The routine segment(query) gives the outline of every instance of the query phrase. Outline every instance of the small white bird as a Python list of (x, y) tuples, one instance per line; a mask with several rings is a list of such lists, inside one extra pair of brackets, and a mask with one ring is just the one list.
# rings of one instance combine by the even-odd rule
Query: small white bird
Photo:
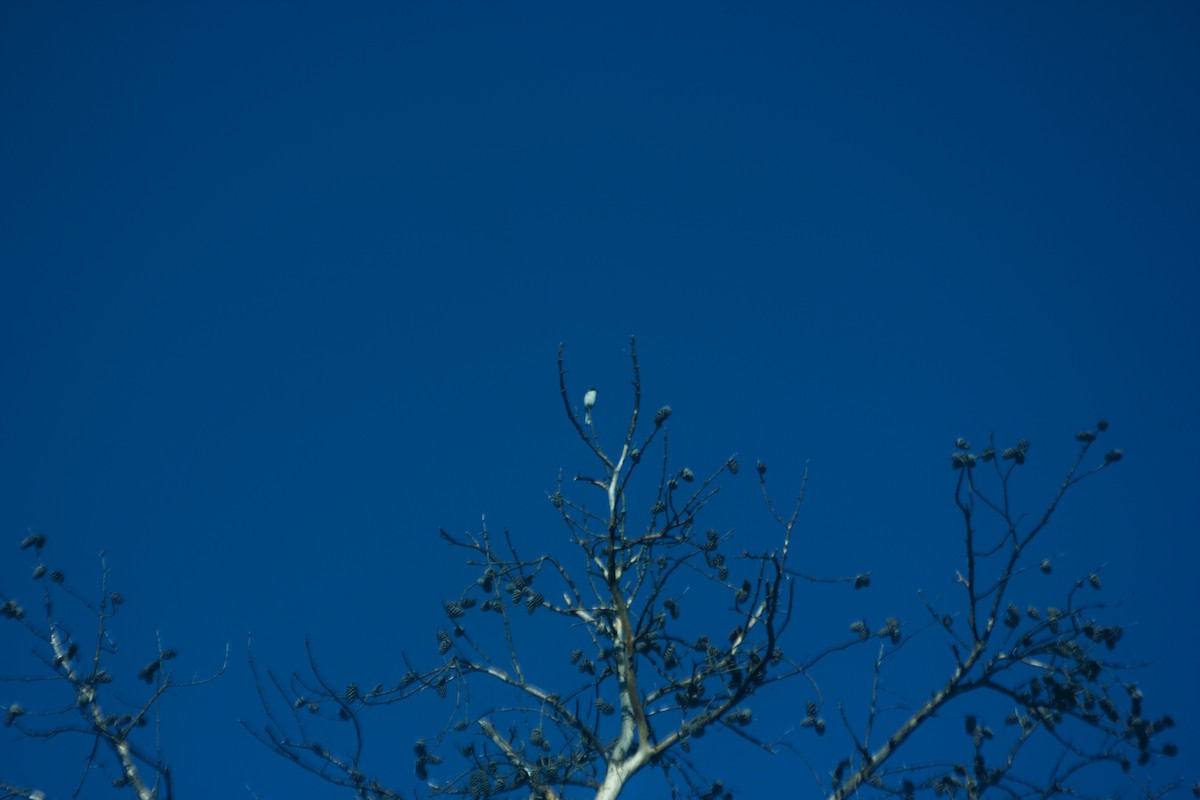
[(596, 402), (597, 391), (594, 387), (588, 389), (584, 396), (585, 420), (585, 425), (592, 426), (592, 410)]

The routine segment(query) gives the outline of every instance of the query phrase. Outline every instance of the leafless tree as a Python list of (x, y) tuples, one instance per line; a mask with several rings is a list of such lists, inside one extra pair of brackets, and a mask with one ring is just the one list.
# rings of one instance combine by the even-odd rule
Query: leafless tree
[[(32, 643), (30, 664), (39, 668), (24, 674), (0, 674), (0, 684), (29, 700), (11, 702), (5, 710), (4, 727), (19, 737), (61, 743), (64, 769), (80, 763), (80, 777), (73, 796), (93, 795), (99, 781), (107, 781), (117, 792), (144, 800), (172, 797), (171, 773), (164, 756), (161, 738), (160, 700), (172, 690), (207, 683), (223, 673), (225, 666), (209, 678), (177, 681), (170, 667), (178, 653), (158, 642), (155, 654), (135, 672), (127, 675), (110, 665), (119, 650), (112, 623), (124, 601), (120, 592), (109, 589), (110, 572), (103, 552), (100, 556), (100, 587), (94, 600), (73, 589), (63, 572), (45, 564), (45, 536), (31, 532), (19, 546), (32, 555), (32, 577), (40, 589), (40, 606), (30, 610), (16, 597), (0, 591), (0, 618), (23, 629), (26, 641)], [(0, 775), (0, 798), (47, 799), (45, 787), (14, 785)], [(80, 742), (79, 761), (69, 761), (67, 739)], [(8, 656), (15, 656), (16, 646), (8, 646)], [(6, 657), (4, 663), (7, 669), (16, 659)]]
[[(740, 471), (733, 457), (703, 478), (668, 459), (666, 425), (672, 408), (661, 406), (645, 426), (637, 351), (631, 341), (632, 406), (624, 433), (614, 449), (605, 448), (592, 421), (595, 393), (588, 390), (582, 417), (574, 405), (559, 347), (559, 387), (567, 419), (589, 455), (591, 467), (558, 484), (549, 498), (565, 526), (572, 556), (524, 552), (508, 531), (441, 536), (477, 570), (477, 579), (442, 604), (445, 620), (435, 632), (437, 659), (414, 659), (370, 688), (335, 680), (320, 669), (311, 645), (306, 673), (283, 676), (254, 667), (267, 724), (246, 726), (269, 749), (360, 798), (401, 798), (400, 779), (367, 766), (366, 725), (371, 711), (438, 698), (447, 703), (446, 722), (412, 745), (412, 760), (422, 796), (616, 799), (639, 772), (658, 771), (674, 797), (723, 798), (731, 793), (699, 766), (691, 751), (707, 733), (733, 734), (752, 746), (804, 755), (806, 739), (756, 735), (748, 700), (767, 687), (790, 679), (819, 699), (818, 667), (837, 654), (872, 653), (875, 679), (865, 717), (855, 722), (845, 705), (811, 701), (797, 724), (803, 736), (821, 736), (836, 727), (845, 741), (829, 769), (811, 769), (822, 794), (839, 799), (866, 795), (1040, 798), (1084, 796), (1078, 785), (1084, 774), (1107, 766), (1139, 796), (1156, 797), (1179, 785), (1152, 786), (1139, 768), (1176, 750), (1158, 737), (1173, 721), (1148, 716), (1140, 690), (1127, 679), (1127, 664), (1114, 660), (1123, 630), (1094, 619), (1103, 606), (1084, 598), (1101, 587), (1098, 573), (1070, 582), (1058, 607), (1025, 606), (1018, 598), (1020, 580), (1053, 570), (1031, 554), (1067, 491), (1121, 461), (1120, 449), (1088, 462), (1107, 423), (1077, 434), (1078, 454), (1049, 505), (1031, 520), (1010, 506), (1010, 487), (1028, 457), (1029, 443), (975, 450), (958, 439), (951, 462), (957, 473), (953, 499), (962, 516), (961, 595), (954, 611), (923, 597), (929, 618), (906, 624), (891, 616), (878, 626), (855, 620), (841, 641), (792, 647), (789, 627), (797, 615), (797, 585), (802, 582), (839, 583), (858, 591), (870, 585), (869, 573), (823, 579), (801, 574), (789, 562), (805, 485), (785, 512), (772, 500), (763, 463), (753, 466), (778, 537), (768, 550), (734, 549), (731, 535), (703, 522), (723, 479)], [(912, 704), (885, 702), (881, 688), (888, 666), (900, 656), (921, 658), (923, 676), (942, 673)], [(920, 734), (950, 725), (959, 728), (959, 752), (930, 754)], [(546, 660), (575, 668), (543, 670)], [(994, 719), (977, 710), (1009, 709)]]
[[(1177, 779), (1157, 788), (1133, 767), (1144, 767), (1158, 756), (1175, 756), (1176, 747), (1157, 736), (1175, 724), (1169, 715), (1154, 720), (1146, 714), (1142, 692), (1128, 677), (1132, 667), (1114, 656), (1123, 635), (1121, 626), (1100, 624), (1095, 617), (1106, 605), (1086, 599), (1086, 593), (1102, 589), (1098, 570), (1069, 583), (1061, 607), (1028, 604), (1019, 599), (1019, 580), (1028, 573), (1052, 574), (1053, 561), (1029, 556), (1068, 490), (1122, 460), (1122, 450), (1111, 449), (1089, 467), (1088, 455), (1109, 424), (1101, 419), (1093, 429), (1077, 432), (1078, 451), (1061, 484), (1041, 515), (1030, 519), (1012, 508), (1010, 488), (1029, 452), (1028, 440), (1000, 449), (992, 436), (978, 454), (960, 437), (950, 460), (958, 474), (953, 499), (962, 518), (963, 568), (956, 575), (962, 606), (952, 613), (923, 597), (930, 621), (927, 629), (938, 632), (950, 657), (944, 680), (929, 688), (929, 699), (910, 709), (899, 726), (883, 726), (874, 698), (860, 738), (846, 725), (854, 747), (833, 771), (830, 798), (851, 798), (868, 787), (909, 799), (925, 789), (939, 796), (974, 798), (986, 796), (1053, 798), (1086, 796), (1078, 785), (1084, 774), (1111, 768), (1100, 780), (1115, 786), (1124, 783), (1140, 797), (1160, 797), (1179, 787)], [(921, 731), (947, 721), (959, 726), (967, 747), (957, 757), (900, 763), (895, 754)], [(994, 729), (976, 709), (1002, 709)], [(889, 655), (881, 650), (876, 666), (876, 690), (882, 665)], [(1031, 773), (1026, 762), (1036, 762), (1040, 772)]]

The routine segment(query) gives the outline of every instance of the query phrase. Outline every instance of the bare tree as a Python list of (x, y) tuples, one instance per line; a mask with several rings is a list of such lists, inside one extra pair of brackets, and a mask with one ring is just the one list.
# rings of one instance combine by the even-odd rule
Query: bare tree
[[(615, 798), (643, 771), (661, 772), (673, 797), (721, 798), (731, 793), (701, 770), (691, 750), (710, 731), (732, 734), (759, 748), (805, 752), (804, 741), (755, 735), (748, 700), (768, 686), (797, 677), (819, 699), (818, 666), (837, 654), (865, 647), (874, 654), (875, 677), (865, 718), (855, 722), (844, 704), (835, 709), (845, 741), (830, 769), (811, 771), (823, 794), (841, 799), (873, 792), (898, 797), (1080, 797), (1082, 775), (1108, 766), (1140, 796), (1158, 797), (1179, 783), (1154, 788), (1138, 768), (1176, 751), (1158, 737), (1173, 721), (1148, 717), (1140, 691), (1125, 676), (1127, 664), (1112, 660), (1123, 630), (1093, 619), (1102, 606), (1084, 599), (1101, 582), (1096, 572), (1070, 583), (1058, 608), (1019, 604), (1017, 587), (1024, 576), (1051, 572), (1052, 564), (1030, 554), (1068, 490), (1121, 461), (1120, 449), (1087, 464), (1106, 422), (1078, 434), (1078, 454), (1044, 513), (1030, 520), (1010, 506), (1010, 486), (1028, 457), (1029, 443), (975, 452), (960, 438), (953, 453), (955, 503), (962, 515), (963, 565), (958, 577), (962, 607), (950, 611), (923, 597), (929, 619), (909, 624), (889, 616), (880, 627), (856, 620), (845, 637), (792, 658), (789, 632), (800, 582), (840, 583), (857, 591), (870, 585), (868, 573), (832, 578), (805, 576), (788, 564), (805, 485), (785, 512), (772, 500), (762, 462), (753, 467), (778, 538), (768, 550), (733, 549), (730, 532), (717, 531), (702, 520), (723, 479), (740, 471), (732, 457), (704, 478), (668, 459), (666, 424), (672, 408), (663, 405), (642, 425), (642, 389), (636, 350), (631, 341), (632, 406), (624, 436), (608, 450), (593, 425), (595, 390), (585, 392), (582, 418), (573, 403), (559, 346), (559, 388), (568, 420), (590, 457), (591, 468), (559, 483), (549, 498), (565, 526), (573, 556), (523, 552), (509, 531), (441, 536), (477, 570), (477, 579), (442, 604), (445, 620), (436, 631), (437, 658), (431, 665), (407, 657), (402, 676), (383, 676), (372, 688), (335, 680), (321, 671), (310, 643), (306, 674), (261, 673), (251, 658), (268, 722), (246, 727), (272, 751), (363, 799), (402, 797), (397, 779), (367, 766), (366, 719), (373, 710), (435, 697), (447, 703), (446, 722), (412, 745), (419, 794), (435, 797)], [(923, 675), (944, 673), (914, 704), (883, 702), (883, 677), (894, 658), (913, 657), (919, 643)], [(960, 752), (929, 754), (921, 735), (950, 725), (960, 729)], [(814, 699), (796, 724), (820, 737), (831, 727)], [(543, 668), (548, 659), (576, 670)]]
[[(833, 799), (865, 795), (1030, 798), (1082, 797), (1101, 781), (1146, 798), (1161, 797), (1180, 783), (1152, 784), (1147, 767), (1176, 748), (1160, 739), (1173, 720), (1149, 715), (1127, 660), (1118, 660), (1123, 628), (1100, 622), (1100, 570), (1067, 581), (1057, 606), (1026, 599), (1046, 595), (1033, 581), (1053, 581), (1054, 558), (1039, 558), (1047, 528), (1068, 490), (1122, 461), (1122, 450), (1091, 456), (1107, 422), (1076, 434), (1078, 453), (1041, 515), (1027, 516), (1013, 507), (1012, 490), (1031, 449), (1027, 441), (1000, 448), (992, 436), (980, 452), (959, 438), (951, 458), (963, 551), (951, 607), (921, 594), (925, 615), (917, 620), (852, 621), (844, 638), (816, 646), (789, 635), (804, 582), (868, 589), (870, 574), (814, 578), (789, 564), (807, 475), (792, 506), (780, 512), (768, 490), (766, 466), (753, 467), (776, 538), (768, 550), (735, 549), (732, 535), (706, 523), (723, 480), (740, 472), (732, 456), (704, 478), (668, 458), (666, 405), (640, 426), (642, 383), (632, 342), (632, 409), (617, 449), (604, 448), (594, 425), (596, 390), (583, 393), (583, 416), (574, 407), (560, 347), (559, 389), (568, 420), (589, 455), (593, 467), (559, 483), (549, 499), (565, 527), (567, 551), (524, 554), (509, 531), (440, 536), (475, 570), (477, 578), (441, 605), (446, 621), (433, 633), (438, 657), (424, 666), (415, 660), (369, 689), (324, 675), (310, 644), (307, 674), (282, 678), (251, 663), (268, 722), (247, 728), (270, 749), (362, 799), (403, 797), (396, 778), (368, 768), (367, 727), (370, 712), (401, 703), (410, 708), (445, 703), (444, 721), (411, 747), (418, 794), (433, 797), (617, 798), (639, 772), (659, 772), (673, 797), (724, 798), (732, 793), (698, 765), (699, 739), (716, 732), (808, 764), (819, 792)], [(0, 614), (33, 643), (34, 672), (0, 676), (23, 696), (4, 710), (5, 726), (21, 738), (83, 742), (78, 794), (100, 778), (142, 800), (173, 795), (161, 739), (160, 702), (167, 691), (212, 680), (176, 681), (169, 668), (177, 653), (160, 645), (139, 670), (117, 666), (112, 622), (124, 600), (109, 588), (109, 568), (101, 553), (99, 592), (90, 600), (45, 562), (45, 537), (32, 533), (21, 542), (42, 597), (36, 612), (15, 597), (0, 592)], [(790, 678), (812, 698), (795, 724), (803, 736), (760, 732), (748, 700)], [(870, 653), (874, 676), (864, 708), (825, 700), (820, 671), (831, 659)], [(945, 676), (903, 692), (887, 682), (899, 664), (917, 661), (923, 676)], [(44, 789), (6, 783), (0, 775), (0, 796), (44, 800)], [(137, 701), (129, 701), (135, 677), (146, 687)]]
[[(109, 589), (110, 571), (102, 552), (100, 556), (100, 585), (94, 601), (73, 589), (63, 572), (45, 564), (45, 536), (31, 532), (19, 546), (32, 554), (32, 577), (41, 588), (40, 608), (29, 610), (16, 597), (0, 591), (0, 617), (23, 628), (32, 646), (30, 663), (40, 667), (31, 673), (0, 675), (0, 684), (19, 689), (31, 701), (10, 703), (5, 710), (4, 726), (20, 737), (61, 743), (67, 740), (80, 741), (79, 761), (68, 761), (68, 744), (62, 744), (62, 764), (80, 763), (80, 775), (74, 795), (94, 794), (97, 781), (105, 780), (120, 793), (146, 800), (172, 797), (171, 773), (162, 749), (160, 708), (163, 697), (173, 690), (209, 682), (224, 672), (225, 666), (208, 679), (176, 681), (169, 666), (178, 653), (159, 642), (155, 654), (136, 671), (126, 675), (109, 664), (119, 651), (112, 623), (124, 601), (120, 592)], [(0, 775), (0, 797), (45, 800), (49, 796), (43, 787), (14, 785)]]
[[(841, 800), (870, 787), (911, 799), (923, 788), (939, 796), (1080, 797), (1083, 774), (1111, 768), (1099, 781), (1126, 784), (1141, 797), (1159, 797), (1180, 786), (1178, 779), (1156, 788), (1132, 766), (1144, 767), (1157, 756), (1175, 756), (1176, 746), (1159, 742), (1158, 735), (1175, 724), (1169, 715), (1154, 719), (1146, 715), (1142, 691), (1128, 679), (1131, 666), (1112, 655), (1124, 635), (1121, 626), (1100, 624), (1095, 616), (1106, 605), (1086, 600), (1086, 592), (1101, 590), (1099, 570), (1070, 582), (1061, 606), (1040, 607), (1020, 600), (1019, 580), (1028, 573), (1052, 574), (1052, 559), (1032, 559), (1030, 553), (1070, 488), (1123, 460), (1122, 450), (1110, 449), (1092, 467), (1085, 464), (1097, 439), (1109, 426), (1105, 420), (1075, 435), (1080, 447), (1061, 484), (1040, 516), (1030, 519), (1012, 508), (1010, 487), (1031, 448), (1023, 439), (1011, 447), (998, 448), (993, 436), (978, 454), (960, 437), (950, 460), (958, 474), (953, 499), (961, 515), (965, 568), (955, 575), (965, 607), (951, 613), (922, 597), (931, 621), (926, 629), (938, 632), (950, 657), (944, 680), (896, 726), (883, 726), (874, 696), (861, 739), (846, 725), (854, 749), (833, 770), (830, 797)], [(960, 756), (899, 764), (895, 754), (920, 731), (948, 721), (959, 727), (967, 746)], [(994, 729), (978, 709), (1001, 709)], [(881, 651), (876, 666), (876, 690), (882, 665), (891, 654)], [(883, 735), (874, 745), (869, 739), (881, 726)], [(1027, 762), (1035, 762), (1039, 772), (1030, 772)]]

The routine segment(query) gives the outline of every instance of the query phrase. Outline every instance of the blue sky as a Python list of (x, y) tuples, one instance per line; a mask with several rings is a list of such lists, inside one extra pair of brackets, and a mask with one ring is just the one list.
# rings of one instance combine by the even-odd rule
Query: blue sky
[[(0, 441), (1, 590), (27, 594), (33, 586), (15, 546), (30, 529), (49, 536), (51, 557), (81, 586), (94, 585), (100, 549), (128, 602), (117, 629), (127, 652), (152, 651), (156, 631), (183, 652), (179, 671), (212, 672), (231, 642), (231, 667), (218, 684), (169, 698), (163, 735), (181, 795), (338, 796), (257, 747), (235, 722), (261, 719), (244, 657), (249, 630), (260, 660), (283, 671), (302, 665), (303, 637), (311, 634), (330, 671), (366, 684), (394, 669), (399, 650), (430, 653), (437, 602), (471, 579), (436, 533), (506, 525), (532, 549), (561, 545), (562, 527), (546, 500), (558, 473), (587, 466), (557, 397), (554, 351), (564, 341), (575, 387), (598, 386), (600, 431), (616, 435), (627, 400), (629, 335), (637, 335), (648, 406), (672, 404), (671, 452), (701, 473), (733, 453), (767, 462), (782, 494), (812, 473), (802, 522), (804, 572), (873, 575), (869, 596), (814, 596), (811, 614), (843, 623), (864, 612), (919, 617), (918, 588), (950, 600), (960, 556), (948, 456), (955, 436), (1034, 442), (1021, 496), (1032, 514), (1048, 499), (1074, 453), (1073, 433), (1105, 415), (1127, 460), (1070, 495), (1045, 544), (1072, 575), (1104, 565), (1106, 599), (1114, 600), (1152, 709), (1176, 715), (1182, 756), (1155, 777), (1181, 772), (1200, 747), (1189, 625), (1196, 605), (1197, 355), (1200, 14), (1192, 4), (1033, 4), (990, 8), (921, 4), (668, 4), (595, 9), (566, 4), (363, 4), (352, 10), (314, 4), (13, 4), (0, 10)], [(716, 775), (751, 798), (792, 784), (803, 765), (790, 755), (764, 760), (732, 740), (710, 755)], [(763, 548), (773, 535), (748, 479), (729, 485), (716, 515)], [(0, 778), (37, 781), (83, 756), (4, 742)], [(406, 754), (421, 726), (399, 719), (377, 746)], [(946, 654), (929, 647), (912, 668), (936, 670)], [(4, 652), (26, 643), (0, 629)], [(783, 691), (773, 705), (802, 702)]]

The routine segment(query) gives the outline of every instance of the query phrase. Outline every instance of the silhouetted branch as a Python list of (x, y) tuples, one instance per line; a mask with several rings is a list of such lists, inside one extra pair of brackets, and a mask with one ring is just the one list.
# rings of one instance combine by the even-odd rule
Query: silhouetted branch
[[(170, 691), (207, 684), (223, 674), (228, 664), (228, 648), (223, 665), (210, 677), (177, 681), (169, 666), (179, 654), (158, 642), (156, 656), (140, 668), (135, 677), (150, 688), (146, 698), (132, 702), (118, 694), (119, 687), (132, 684), (133, 676), (114, 675), (107, 665), (118, 650), (110, 625), (125, 597), (108, 587), (109, 571), (103, 552), (100, 556), (100, 585), (98, 602), (91, 601), (71, 587), (62, 571), (51, 569), (44, 561), (45, 536), (30, 533), (20, 545), (34, 557), (31, 575), (41, 586), (41, 619), (36, 623), (16, 597), (0, 593), (0, 616), (21, 626), (36, 644), (33, 655), (46, 671), (42, 673), (0, 676), (0, 682), (15, 684), (47, 683), (62, 690), (61, 706), (30, 707), (14, 701), (5, 712), (5, 727), (14, 728), (22, 737), (47, 741), (74, 736), (90, 740), (90, 748), (80, 775), (76, 794), (82, 793), (90, 775), (116, 770), (110, 785), (144, 800), (171, 796), (170, 776), (161, 741), (160, 699)], [(0, 787), (15, 797), (45, 797), (43, 790), (0, 783)], [(85, 650), (86, 638), (73, 633), (94, 623), (90, 647)]]

